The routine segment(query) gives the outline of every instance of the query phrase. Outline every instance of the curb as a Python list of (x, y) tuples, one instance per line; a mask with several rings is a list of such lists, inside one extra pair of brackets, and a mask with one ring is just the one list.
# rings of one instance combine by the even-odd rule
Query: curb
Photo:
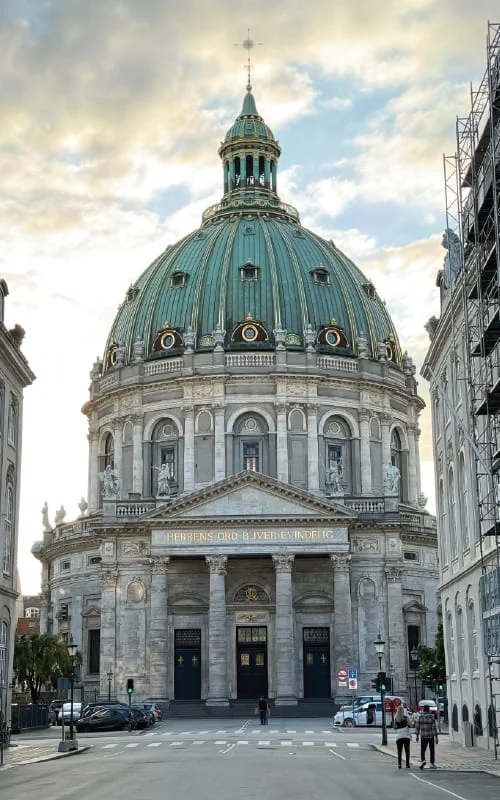
[[(481, 772), (491, 775), (500, 779), (500, 775), (498, 771), (494, 771), (485, 767), (477, 767), (472, 764), (466, 769), (461, 769), (460, 772), (478, 773)], [(395, 758), (397, 758), (397, 752), (386, 749), (386, 746), (382, 745), (372, 744), (371, 747), (382, 754)], [(410, 762), (412, 767), (418, 767), (421, 762), (412, 760)], [(453, 765), (448, 767), (442, 768), (439, 771), (454, 771)]]
[(94, 745), (85, 745), (76, 750), (69, 751), (65, 753), (51, 753), (50, 755), (42, 756), (17, 762), (13, 764), (6, 764), (2, 767), (0, 767), (0, 771), (6, 770), (21, 766), (48, 761), (56, 760), (62, 758), (81, 754), (91, 749)]

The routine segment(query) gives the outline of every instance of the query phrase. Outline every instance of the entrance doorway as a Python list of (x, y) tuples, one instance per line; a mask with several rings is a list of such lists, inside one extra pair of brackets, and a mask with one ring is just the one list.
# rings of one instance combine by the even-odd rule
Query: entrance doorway
[(201, 700), (201, 629), (175, 629), (174, 634), (174, 696), (176, 700)]
[(236, 654), (237, 660), (237, 691), (238, 699), (256, 699), (262, 696), (267, 697), (268, 687), (267, 646), (267, 626), (246, 626), (237, 628)]
[(329, 628), (303, 628), (303, 664), (304, 686), (304, 698), (312, 698), (319, 699), (331, 697), (330, 654), (330, 643)]

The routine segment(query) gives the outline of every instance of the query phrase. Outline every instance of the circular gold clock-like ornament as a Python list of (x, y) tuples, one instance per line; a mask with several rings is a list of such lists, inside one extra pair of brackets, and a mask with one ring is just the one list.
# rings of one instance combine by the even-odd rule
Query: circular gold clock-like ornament
[(248, 342), (252, 342), (256, 340), (258, 336), (258, 332), (257, 328), (253, 325), (249, 324), (244, 326), (241, 334), (243, 339)]

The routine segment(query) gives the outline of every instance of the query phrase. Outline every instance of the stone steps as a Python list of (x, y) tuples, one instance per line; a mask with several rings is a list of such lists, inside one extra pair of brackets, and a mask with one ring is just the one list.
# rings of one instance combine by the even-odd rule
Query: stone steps
[[(162, 708), (164, 712), (164, 718), (226, 718), (231, 717), (238, 718), (255, 716), (256, 701), (231, 701), (230, 705), (225, 707), (218, 707), (206, 706), (204, 701), (195, 702), (185, 701), (171, 701), (168, 707)], [(270, 700), (270, 706), (271, 718), (312, 718), (333, 717), (336, 706), (335, 702), (326, 700), (310, 701), (299, 701), (298, 705), (290, 706), (277, 706)]]

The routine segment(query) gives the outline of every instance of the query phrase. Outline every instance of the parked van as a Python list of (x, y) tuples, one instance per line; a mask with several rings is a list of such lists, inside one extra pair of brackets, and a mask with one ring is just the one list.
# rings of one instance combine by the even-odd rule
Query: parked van
[[(71, 702), (65, 702), (62, 707), (59, 713), (58, 718), (58, 724), (61, 725), (63, 720), (65, 725), (70, 723), (71, 717)], [(82, 704), (81, 702), (73, 702), (73, 722), (80, 718), (81, 714)]]

